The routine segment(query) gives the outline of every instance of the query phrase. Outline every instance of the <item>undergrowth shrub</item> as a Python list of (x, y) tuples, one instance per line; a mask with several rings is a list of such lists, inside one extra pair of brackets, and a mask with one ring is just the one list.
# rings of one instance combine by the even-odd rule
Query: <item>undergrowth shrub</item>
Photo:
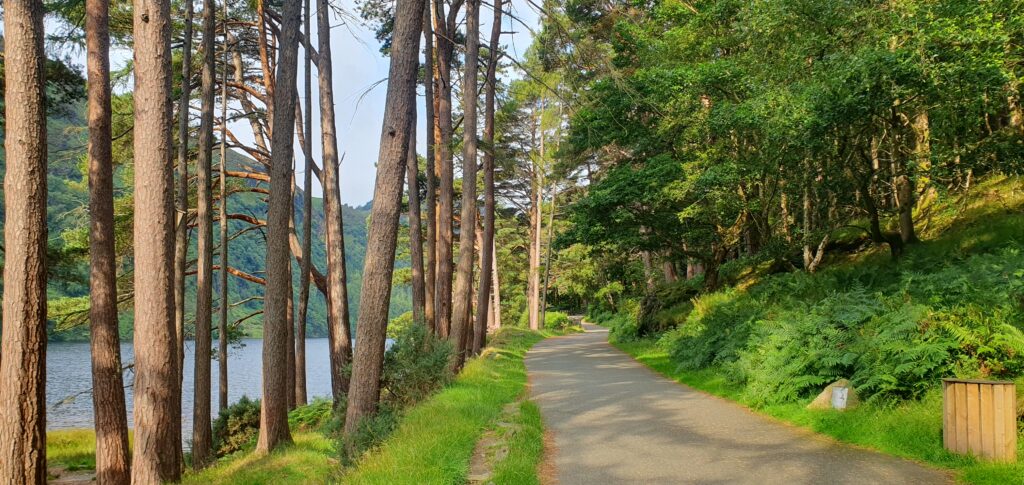
[(769, 275), (745, 289), (731, 288), (693, 298), (690, 304), (663, 305), (644, 302), (643, 322), (622, 314), (606, 319), (614, 339), (627, 340), (644, 336), (644, 328), (675, 327), (662, 335), (660, 343), (680, 367), (693, 370), (716, 367), (733, 383), (742, 386), (744, 399), (757, 406), (806, 399), (816, 394), (825, 384), (840, 378), (850, 378), (863, 397), (874, 400), (915, 399), (936, 387), (940, 377), (958, 377), (1012, 379), (1024, 373), (1024, 254), (1010, 239), (1002, 249), (984, 246), (989, 253), (974, 253), (977, 243), (949, 258), (948, 242), (939, 244), (943, 251), (925, 245), (915, 248), (915, 254), (897, 262), (879, 259), (827, 268), (818, 274), (794, 273)]
[(392, 434), (397, 427), (400, 416), (400, 411), (390, 404), (383, 404), (378, 407), (377, 413), (364, 418), (359, 424), (355, 432), (348, 436), (343, 436), (337, 449), (341, 451), (342, 462), (346, 465), (351, 465), (363, 454), (379, 445)]
[(563, 312), (547, 311), (545, 315), (543, 328), (553, 330), (565, 330), (572, 326), (573, 324), (569, 317), (569, 315)]
[(331, 422), (337, 420), (336, 414), (333, 408), (333, 401), (328, 398), (317, 398), (305, 406), (301, 406), (289, 412), (288, 418), (290, 430), (314, 430), (321, 431), (325, 434), (331, 434)]
[(240, 400), (219, 413), (212, 426), (212, 434), (213, 448), (218, 457), (226, 456), (250, 446), (255, 440), (258, 435), (260, 422), (260, 401), (250, 399), (243, 395)]
[(382, 400), (398, 409), (417, 403), (448, 383), (452, 377), (449, 366), (453, 351), (450, 343), (435, 336), (422, 325), (410, 325), (397, 334), (393, 345), (385, 354), (383, 370), (381, 380)]

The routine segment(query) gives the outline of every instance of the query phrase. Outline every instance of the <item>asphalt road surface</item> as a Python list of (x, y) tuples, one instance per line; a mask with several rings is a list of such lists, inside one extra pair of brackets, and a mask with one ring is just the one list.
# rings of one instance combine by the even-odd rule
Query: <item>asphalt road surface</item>
[(539, 405), (553, 449), (545, 450), (549, 473), (545, 480), (563, 485), (586, 484), (926, 484), (953, 483), (950, 474), (905, 460), (838, 443), (814, 433), (760, 416), (734, 403), (685, 387), (648, 369), (607, 343), (607, 329), (585, 324), (585, 333), (541, 341), (525, 357), (531, 384), (531, 398)]

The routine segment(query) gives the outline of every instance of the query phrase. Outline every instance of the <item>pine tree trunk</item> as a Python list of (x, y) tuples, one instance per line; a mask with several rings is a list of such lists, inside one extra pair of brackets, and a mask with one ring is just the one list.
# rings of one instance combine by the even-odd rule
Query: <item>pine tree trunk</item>
[(429, 0), (425, 0), (422, 16), (422, 29), (424, 41), (424, 71), (427, 77), (424, 81), (426, 133), (426, 163), (425, 167), (426, 189), (426, 245), (425, 249), (426, 257), (424, 272), (424, 317), (428, 327), (432, 331), (436, 329), (435, 299), (436, 267), (437, 260), (436, 255), (437, 226), (436, 228), (437, 202), (436, 183), (437, 175), (434, 169), (436, 165), (435, 140), (437, 133), (435, 110), (435, 75), (433, 32), (431, 24), (431, 4)]
[[(418, 324), (426, 324), (425, 315), (425, 285), (421, 220), (421, 209), (419, 199), (418, 168), (418, 159), (416, 151), (416, 118), (414, 113), (410, 124), (409, 133), (410, 141), (406, 163), (409, 212), (409, 228), (412, 280), (411, 284), (413, 301), (412, 309), (414, 321)], [(414, 95), (411, 110), (416, 111), (416, 100)]]
[(454, 47), (452, 40), (454, 33), (444, 15), (444, 1), (435, 1), (435, 29), (437, 33), (437, 72), (438, 107), (437, 111), (439, 140), (436, 146), (439, 177), (438, 183), (439, 187), (436, 232), (437, 241), (436, 256), (437, 262), (435, 292), (435, 312), (437, 335), (447, 339), (452, 329), (453, 305), (452, 273), (453, 269), (453, 216), (454, 190), (452, 96), (451, 72)]
[(182, 57), (182, 82), (178, 113), (178, 144), (175, 247), (175, 278), (174, 282), (175, 304), (175, 323), (178, 364), (178, 388), (183, 387), (183, 378), (185, 327), (185, 288), (189, 239), (188, 222), (188, 193), (189, 189), (188, 174), (189, 130), (189, 105), (191, 97), (191, 69), (193, 26), (193, 0), (186, 0), (184, 6), (184, 18)]
[(107, 484), (128, 484), (130, 480), (128, 431), (120, 348), (117, 301), (112, 147), (111, 98), (109, 59), (109, 2), (101, 0), (89, 0), (86, 5), (86, 30), (88, 81), (90, 228), (90, 345), (92, 359), (93, 401), (96, 436), (96, 482)]
[(223, 9), (224, 50), (223, 55), (222, 90), (220, 144), (219, 208), (220, 252), (221, 268), (219, 272), (220, 284), (220, 295), (218, 341), (219, 388), (218, 403), (218, 409), (222, 411), (228, 408), (228, 345), (229, 337), (228, 324), (229, 292), (228, 282), (229, 254), (229, 230), (227, 214), (228, 194), (226, 186), (227, 159), (227, 109), (228, 99), (227, 82), (228, 76), (229, 44), (232, 38), (228, 34), (228, 3), (224, 2)]
[(263, 389), (260, 430), (256, 452), (267, 453), (291, 441), (287, 418), (288, 397), (293, 395), (294, 389), (288, 387), (288, 368), (280, 362), (287, 362), (291, 330), (288, 317), (290, 293), (292, 288), (289, 219), (293, 210), (292, 195), (293, 175), (292, 165), (294, 149), (297, 62), (297, 54), (301, 16), (300, 2), (284, 2), (281, 14), (281, 36), (273, 101), (270, 195), (267, 220), (267, 249), (263, 359)]
[(460, 368), (465, 360), (468, 349), (466, 348), (467, 334), (472, 331), (471, 310), (471, 288), (473, 284), (474, 254), (474, 242), (477, 214), (476, 202), (477, 168), (477, 114), (478, 90), (477, 81), (479, 50), (479, 0), (466, 0), (466, 45), (465, 68), (463, 78), (464, 138), (462, 197), (458, 264), (453, 299), (453, 312), (452, 341), (456, 343), (455, 368)]
[(491, 328), (496, 329), (500, 328), (502, 324), (501, 313), (501, 304), (500, 287), (497, 252), (496, 246), (492, 246), (493, 258), (492, 268), (493, 282), (493, 320)]
[(173, 277), (174, 222), (171, 133), (171, 25), (169, 0), (135, 0), (133, 11), (135, 121), (134, 126), (134, 224), (135, 326), (134, 341), (135, 363), (134, 400), (134, 437), (132, 463), (132, 482), (140, 484), (178, 481), (181, 475), (180, 390), (175, 389), (178, 380)]
[(410, 104), (414, 95), (418, 65), (418, 45), (423, 0), (397, 0), (395, 10), (395, 24), (391, 54), (391, 61), (373, 204), (371, 212), (357, 331), (357, 340), (345, 424), (345, 436), (352, 437), (363, 418), (375, 413), (380, 394), (380, 378), (383, 362), (386, 332), (403, 184), (404, 163), (410, 141), (407, 130), (413, 118)]
[(531, 330), (540, 330), (541, 323), (539, 319), (539, 305), (540, 279), (539, 275), (542, 214), (541, 205), (542, 201), (541, 194), (540, 182), (538, 179), (533, 185), (533, 192), (530, 219), (530, 237), (528, 277), (528, 323)]
[(347, 291), (342, 209), (339, 182), (339, 162), (335, 119), (329, 13), (328, 0), (319, 0), (317, 9), (319, 53), (318, 74), (322, 140), (327, 255), (328, 263), (328, 336), (329, 340), (332, 393), (335, 407), (344, 401), (350, 384), (345, 370), (351, 360), (351, 334)]
[(46, 314), (46, 264), (47, 142), (45, 105), (43, 5), (41, 1), (9, 0), (4, 4), (5, 116), (5, 136), (6, 172), (4, 180), (5, 212), (4, 238), (3, 319), (2, 347), (0, 363), (0, 483), (42, 484), (46, 482), (45, 390)]
[(550, 280), (550, 273), (553, 233), (554, 216), (556, 207), (557, 190), (553, 185), (552, 192), (551, 205), (548, 220), (546, 250), (544, 266), (544, 280), (541, 296), (541, 307), (540, 321), (542, 325), (546, 321), (547, 296)]
[(192, 451), (194, 468), (201, 469), (211, 460), (211, 377), (213, 253), (212, 160), (214, 139), (213, 134), (213, 121), (215, 89), (215, 19), (216, 9), (213, 0), (203, 0), (203, 6), (201, 100), (199, 143), (197, 162), (197, 223), (198, 243), (196, 289), (195, 347)]
[[(305, 156), (305, 168), (303, 176), (303, 208), (302, 243), (302, 261), (300, 265), (300, 277), (298, 319), (296, 329), (295, 364), (295, 404), (301, 406), (307, 404), (305, 343), (310, 287), (311, 270), (312, 216), (312, 167), (314, 163), (312, 156), (312, 84), (311, 53), (309, 48), (304, 48), (304, 98), (305, 98), (303, 151)], [(311, 43), (311, 17), (310, 12), (312, 0), (305, 0), (303, 4), (303, 15), (304, 31), (307, 41)]]
[(484, 123), (483, 135), (485, 148), (483, 158), (484, 182), (484, 198), (483, 231), (481, 243), (481, 260), (477, 306), (472, 354), (478, 355), (486, 344), (486, 335), (489, 319), (493, 318), (493, 312), (490, 308), (491, 288), (493, 276), (492, 266), (494, 266), (494, 226), (495, 220), (494, 165), (495, 161), (494, 130), (496, 71), (502, 23), (502, 0), (495, 0), (492, 7), (493, 15), (488, 50), (488, 57), (485, 84)]

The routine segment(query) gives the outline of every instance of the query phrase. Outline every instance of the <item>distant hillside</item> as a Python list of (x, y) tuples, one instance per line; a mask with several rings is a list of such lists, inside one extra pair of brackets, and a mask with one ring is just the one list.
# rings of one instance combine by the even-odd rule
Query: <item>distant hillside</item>
[[(48, 124), (49, 164), (49, 187), (48, 220), (51, 260), (49, 292), (51, 302), (66, 298), (83, 303), (88, 295), (87, 246), (88, 188), (84, 175), (87, 134), (84, 102), (52, 116)], [(352, 322), (357, 315), (366, 243), (366, 219), (369, 213), (369, 203), (362, 207), (343, 206), (343, 216)], [(229, 243), (230, 265), (251, 274), (264, 276), (265, 258), (265, 240), (263, 230), (247, 231)], [(232, 277), (229, 281), (230, 302), (247, 302), (230, 309), (232, 322), (262, 309), (262, 286)], [(322, 272), (326, 271), (323, 202), (321, 198), (313, 198), (313, 265)], [(228, 203), (228, 212), (248, 215), (261, 219), (266, 219), (266, 205), (263, 195), (249, 192), (231, 194)], [(312, 285), (308, 319), (309, 327), (308, 336), (326, 337), (326, 305), (322, 294)], [(395, 288), (390, 311), (392, 317), (408, 311), (411, 306), (411, 297), (408, 288)], [(51, 321), (51, 339), (74, 340), (88, 338), (85, 324), (59, 330)], [(116, 170), (117, 196), (131, 196), (130, 167), (120, 166)], [(262, 318), (258, 315), (244, 320), (239, 329), (240, 335), (259, 336), (262, 330)], [(256, 166), (256, 162), (231, 150), (228, 163), (235, 168)], [(195, 292), (193, 276), (189, 281), (186, 296), (187, 312), (191, 316), (194, 310)], [(132, 328), (132, 313), (126, 310), (121, 317), (122, 337), (130, 337)], [(296, 190), (296, 230), (302, 226), (302, 193)], [(231, 234), (249, 226), (245, 222), (232, 220), (229, 225)], [(5, 172), (5, 158), (0, 150), (0, 177)], [(293, 265), (297, 301), (299, 268)], [(191, 238), (190, 258), (195, 258), (195, 234)], [(2, 234), (2, 187), (0, 187), (0, 234)], [(130, 229), (130, 206), (125, 220), (119, 223)], [(124, 273), (131, 271), (130, 258), (125, 258)], [(219, 232), (215, 230), (215, 245), (219, 245)], [(130, 232), (119, 236), (130, 239)]]

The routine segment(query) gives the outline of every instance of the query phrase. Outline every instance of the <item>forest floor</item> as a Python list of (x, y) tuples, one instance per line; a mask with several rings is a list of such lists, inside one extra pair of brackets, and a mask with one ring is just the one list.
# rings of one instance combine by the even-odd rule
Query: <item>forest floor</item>
[(548, 456), (560, 485), (592, 483), (902, 483), (925, 484), (953, 482), (950, 473), (894, 457), (837, 442), (805, 429), (793, 427), (754, 413), (734, 403), (681, 385), (651, 371), (607, 343), (607, 330), (587, 324), (587, 333), (540, 342), (525, 357), (531, 383), (531, 398), (539, 405), (547, 429), (553, 434), (553, 448)]

